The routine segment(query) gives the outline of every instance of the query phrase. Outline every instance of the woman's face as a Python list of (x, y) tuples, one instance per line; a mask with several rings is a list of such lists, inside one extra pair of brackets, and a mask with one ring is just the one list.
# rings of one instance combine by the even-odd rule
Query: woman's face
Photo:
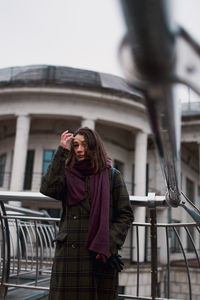
[(73, 142), (74, 151), (76, 158), (78, 161), (83, 160), (86, 158), (87, 144), (83, 135), (77, 134), (74, 139)]

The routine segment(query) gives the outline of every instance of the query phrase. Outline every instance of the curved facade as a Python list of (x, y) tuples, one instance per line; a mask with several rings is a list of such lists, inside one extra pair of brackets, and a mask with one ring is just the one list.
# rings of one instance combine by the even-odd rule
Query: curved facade
[[(104, 141), (108, 154), (113, 160), (113, 165), (122, 172), (130, 194), (144, 195), (148, 192), (154, 192), (158, 195), (165, 195), (165, 188), (158, 157), (155, 150), (146, 112), (141, 95), (136, 91), (128, 87), (123, 79), (112, 75), (64, 67), (48, 66), (41, 65), (4, 69), (0, 70), (0, 190), (17, 191), (39, 191), (42, 175), (46, 170), (59, 143), (61, 133), (67, 129), (73, 131), (81, 126), (87, 126), (96, 129)], [(200, 208), (199, 152), (200, 134), (200, 104), (190, 103), (182, 105), (182, 128), (181, 177), (182, 191)], [(190, 222), (192, 218), (180, 207), (169, 210), (160, 207), (157, 212), (157, 222)], [(126, 294), (135, 294), (135, 268), (130, 267), (120, 274), (120, 286), (124, 288)], [(33, 209), (46, 209), (54, 218), (59, 215), (60, 203), (50, 202), (41, 203), (31, 201), (22, 204), (27, 207)], [(124, 258), (135, 259), (134, 248), (135, 243), (134, 232), (130, 231), (125, 242), (122, 253)], [(146, 233), (142, 230), (140, 234), (140, 261), (145, 262), (150, 244), (146, 237)], [(142, 281), (145, 285), (140, 287), (145, 296), (150, 290), (150, 284), (146, 278), (150, 272), (148, 267), (142, 269)], [(147, 212), (145, 208), (134, 208), (136, 221), (144, 223)], [(194, 257), (190, 240), (182, 233), (183, 246), (187, 249), (190, 257)], [(172, 235), (171, 240), (173, 259), (180, 259), (180, 253), (175, 240)], [(159, 234), (158, 247), (162, 254), (161, 260), (167, 256), (164, 250), (164, 234)], [(200, 243), (199, 236), (191, 229), (190, 234), (195, 240), (196, 248)]]
[[(128, 87), (123, 79), (112, 75), (65, 67), (47, 66), (33, 66), (10, 68), (0, 70), (0, 190), (20, 191), (24, 190), (39, 191), (42, 174), (46, 169), (59, 142), (60, 134), (67, 129), (73, 132), (77, 127), (86, 126), (96, 129), (102, 137), (108, 153), (113, 160), (114, 166), (120, 169), (124, 176), (130, 194), (145, 195), (147, 190), (158, 194), (165, 194), (165, 189), (158, 158), (153, 145), (151, 133), (142, 97), (138, 92)], [(194, 202), (198, 201), (200, 191), (199, 182), (199, 159), (198, 155), (199, 131), (198, 117), (187, 113), (183, 116), (182, 149), (182, 182), (183, 190), (187, 195), (187, 189), (194, 189)]]

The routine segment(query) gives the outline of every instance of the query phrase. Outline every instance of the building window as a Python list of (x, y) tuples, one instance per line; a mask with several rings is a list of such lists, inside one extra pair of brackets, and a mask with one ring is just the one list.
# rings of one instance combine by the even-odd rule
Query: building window
[(34, 150), (28, 150), (27, 155), (26, 163), (25, 174), (24, 181), (24, 185), (23, 189), (26, 190), (31, 190), (32, 186), (33, 169), (34, 159)]
[(0, 157), (0, 187), (1, 187), (3, 186), (5, 171), (6, 158), (6, 154), (2, 154)]
[(198, 207), (200, 210), (200, 186), (198, 186)]
[(194, 203), (195, 202), (194, 195), (194, 182), (192, 181), (188, 178), (186, 178), (186, 195), (189, 199), (191, 201)]
[[(173, 228), (170, 228), (171, 232), (171, 253), (176, 253), (180, 252), (181, 247), (180, 249), (180, 247), (179, 240), (174, 230), (175, 228), (176, 230), (176, 231), (179, 237), (180, 237), (180, 227), (176, 226), (175, 225), (173, 230)], [(172, 220), (172, 223), (178, 223), (176, 224), (180, 223), (180, 221), (174, 220)]]
[(124, 173), (124, 163), (120, 161), (116, 160), (114, 160), (114, 168), (115, 168), (120, 171), (120, 172), (123, 177)]
[[(194, 244), (193, 246), (194, 240), (194, 235), (195, 237), (194, 231), (194, 227), (192, 226), (188, 226), (188, 228), (189, 234), (187, 232), (187, 251), (190, 252), (194, 252)], [(190, 237), (189, 235), (190, 234)]]
[(146, 195), (148, 195), (149, 189), (149, 164), (146, 164), (146, 184), (145, 182), (146, 186), (145, 189), (146, 187)]
[[(193, 192), (195, 192), (194, 187), (194, 182), (188, 178), (186, 178), (186, 195), (189, 199), (191, 202), (195, 203), (195, 196), (194, 198), (195, 193)], [(188, 252), (193, 252), (194, 250), (194, 248), (190, 238), (188, 234), (187, 235), (187, 248)], [(194, 227), (189, 226), (188, 229), (190, 233), (192, 240), (194, 240)]]
[(135, 171), (135, 167), (133, 163), (132, 168), (132, 190), (131, 188), (132, 192), (132, 195), (134, 195), (135, 187), (135, 173), (134, 175)]
[(61, 216), (61, 210), (60, 209), (52, 208), (45, 208), (41, 209), (44, 211), (45, 209), (47, 212), (50, 216), (50, 217), (55, 218), (60, 218)]
[[(125, 293), (125, 286), (118, 286), (118, 294), (124, 295)], [(122, 300), (126, 298), (121, 298), (122, 297), (118, 298), (120, 297), (116, 298), (120, 300), (121, 299), (122, 299)]]
[(44, 150), (43, 157), (43, 162), (42, 175), (45, 173), (48, 167), (52, 160), (55, 150)]

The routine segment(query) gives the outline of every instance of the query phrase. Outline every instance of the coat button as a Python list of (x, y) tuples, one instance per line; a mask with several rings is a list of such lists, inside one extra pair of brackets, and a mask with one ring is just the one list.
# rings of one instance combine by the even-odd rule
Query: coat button
[(73, 216), (73, 218), (75, 221), (78, 217), (77, 216)]
[(73, 244), (72, 243), (72, 248), (75, 249), (77, 247)]

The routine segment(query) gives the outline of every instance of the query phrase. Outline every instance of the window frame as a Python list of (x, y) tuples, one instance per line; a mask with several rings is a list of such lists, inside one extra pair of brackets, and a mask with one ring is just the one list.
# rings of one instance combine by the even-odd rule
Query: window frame
[[(44, 175), (48, 167), (52, 160), (55, 153), (55, 149), (44, 149), (43, 152), (42, 168), (42, 176)], [(51, 152), (51, 157), (50, 159), (46, 159), (45, 156), (45, 155), (47, 152)]]
[(6, 163), (7, 157), (6, 153), (2, 153), (0, 156), (0, 187), (3, 187), (4, 183), (5, 173)]

